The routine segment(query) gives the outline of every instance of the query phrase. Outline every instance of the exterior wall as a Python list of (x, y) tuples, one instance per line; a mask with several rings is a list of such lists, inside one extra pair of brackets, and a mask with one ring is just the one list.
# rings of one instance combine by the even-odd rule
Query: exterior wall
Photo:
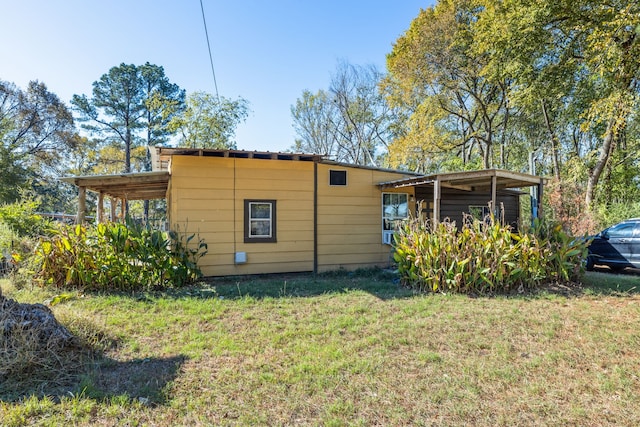
[[(462, 224), (463, 217), (463, 213), (469, 213), (469, 206), (480, 206), (487, 207), (491, 199), (491, 195), (487, 192), (471, 192), (443, 187), (441, 190), (440, 213), (441, 220), (448, 218), (453, 221), (459, 226)], [(519, 194), (511, 191), (505, 191), (497, 191), (497, 201), (498, 207), (504, 206), (504, 213), (505, 223), (517, 228), (520, 213), (519, 206)], [(425, 201), (427, 206), (432, 206), (433, 202), (433, 188), (428, 187), (416, 188), (416, 199)], [(423, 211), (431, 218), (431, 209)]]
[[(329, 271), (343, 268), (349, 270), (365, 267), (389, 265), (391, 258), (391, 246), (382, 244), (382, 191), (376, 184), (383, 182), (400, 179), (406, 176), (400, 173), (352, 167), (338, 166), (320, 163), (318, 167), (318, 197), (317, 232), (318, 272)], [(347, 170), (347, 186), (329, 186), (329, 170)], [(413, 188), (407, 188), (385, 191), (413, 195)]]
[[(310, 161), (269, 160), (197, 156), (173, 156), (171, 160), (171, 178), (168, 193), (170, 221), (174, 229), (188, 234), (197, 233), (208, 245), (208, 253), (199, 262), (204, 275), (215, 276), (314, 271), (314, 163)], [(318, 271), (389, 265), (392, 247), (382, 244), (382, 192), (376, 185), (381, 182), (403, 178), (405, 174), (368, 169), (317, 163), (317, 227), (315, 231), (317, 252)], [(276, 243), (244, 243), (244, 199), (276, 200)], [(347, 186), (329, 186), (329, 170), (347, 170)], [(236, 265), (234, 255), (238, 252), (246, 252), (248, 262)], [(413, 188), (384, 191), (413, 194)]]
[[(314, 191), (313, 162), (190, 156), (173, 156), (171, 162), (170, 211), (172, 228), (197, 234), (208, 244), (208, 254), (199, 261), (204, 275), (214, 276), (306, 271), (313, 271), (314, 232), (313, 227)], [(276, 199), (276, 243), (244, 243), (244, 199)], [(235, 252), (246, 252), (247, 262), (243, 264), (235, 264)]]

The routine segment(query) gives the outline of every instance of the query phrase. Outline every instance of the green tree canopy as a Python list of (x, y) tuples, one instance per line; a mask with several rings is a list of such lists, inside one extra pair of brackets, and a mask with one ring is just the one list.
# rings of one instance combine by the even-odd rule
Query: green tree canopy
[(187, 96), (185, 109), (171, 119), (169, 128), (177, 132), (179, 136), (179, 145), (194, 148), (212, 148), (223, 149), (237, 147), (234, 138), (237, 126), (245, 120), (249, 112), (249, 102), (241, 97), (235, 100), (223, 97), (218, 97), (208, 93), (199, 91), (191, 93)]
[[(482, 0), (442, 0), (433, 7), (421, 11), (404, 34), (395, 43), (392, 51), (387, 57), (388, 78), (383, 82), (388, 101), (394, 106), (402, 110), (402, 117), (406, 118), (403, 135), (390, 148), (390, 158), (401, 159), (411, 157), (398, 152), (425, 153), (419, 160), (425, 165), (405, 165), (417, 170), (430, 169), (429, 163), (432, 157), (437, 157), (442, 153), (454, 153), (460, 158), (463, 169), (468, 163), (476, 167), (479, 159), (483, 167), (488, 168), (497, 163), (502, 167), (506, 166), (505, 149), (510, 113), (507, 98), (508, 81), (498, 79), (489, 79), (482, 74), (487, 60), (473, 52), (474, 38), (473, 26), (484, 9)], [(501, 154), (496, 161), (493, 156), (496, 151)]]
[(628, 125), (638, 107), (638, 96), (640, 71), (640, 3), (623, 0), (580, 0), (564, 1), (542, 0), (534, 2), (526, 0), (492, 1), (478, 21), (478, 53), (489, 58), (487, 73), (505, 76), (513, 80), (512, 93), (514, 101), (525, 107), (537, 104), (541, 106), (552, 141), (562, 143), (560, 134), (550, 124), (564, 113), (573, 113), (574, 127), (583, 133), (585, 142), (598, 142), (591, 147), (586, 147), (587, 180), (585, 192), (585, 201), (588, 207), (593, 204), (598, 184), (615, 150), (627, 136)]
[(76, 136), (73, 118), (66, 106), (56, 95), (49, 91), (43, 82), (31, 81), (25, 91), (11, 83), (0, 81), (0, 167), (2, 171), (0, 175), (0, 202), (12, 202), (18, 199), (20, 189), (32, 186), (42, 188), (42, 182), (50, 182), (52, 178), (59, 175), (65, 158), (75, 147)]
[(84, 128), (96, 136), (102, 137), (105, 145), (117, 144), (124, 147), (124, 161), (123, 172), (132, 172), (131, 154), (135, 147), (165, 142), (171, 131), (168, 125), (174, 115), (180, 112), (184, 105), (184, 92), (176, 85), (169, 82), (162, 67), (147, 63), (141, 66), (123, 63), (119, 66), (113, 67), (97, 81), (93, 83), (92, 98), (85, 95), (73, 95), (72, 103)]

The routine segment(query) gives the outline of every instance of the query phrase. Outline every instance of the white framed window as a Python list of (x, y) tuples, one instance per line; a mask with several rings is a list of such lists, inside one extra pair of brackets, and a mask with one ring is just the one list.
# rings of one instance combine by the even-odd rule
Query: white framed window
[(382, 193), (382, 219), (383, 221), (382, 240), (384, 244), (391, 244), (393, 240), (393, 233), (400, 227), (401, 223), (409, 217), (409, 195), (405, 193)]
[(269, 242), (272, 243), (277, 241), (276, 236), (276, 200), (245, 200), (244, 224), (245, 228), (244, 239), (245, 243), (257, 243), (261, 242), (265, 243)]

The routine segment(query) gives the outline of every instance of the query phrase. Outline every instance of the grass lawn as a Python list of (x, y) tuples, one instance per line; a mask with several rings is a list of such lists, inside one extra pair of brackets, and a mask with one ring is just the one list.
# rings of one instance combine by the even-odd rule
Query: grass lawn
[[(126, 295), (76, 294), (52, 308), (59, 320), (71, 329), (94, 340), (106, 350), (65, 390), (54, 384), (39, 384), (23, 391), (0, 386), (0, 425), (150, 425), (154, 426), (199, 425), (487, 425), (574, 425), (579, 426), (640, 425), (640, 276), (587, 273), (583, 290), (554, 289), (537, 295), (473, 298), (455, 295), (417, 295), (396, 285), (391, 276), (376, 272), (359, 274), (297, 275), (214, 280), (179, 292)], [(5, 296), (24, 302), (41, 302), (55, 294), (41, 289), (17, 290), (0, 280)]]

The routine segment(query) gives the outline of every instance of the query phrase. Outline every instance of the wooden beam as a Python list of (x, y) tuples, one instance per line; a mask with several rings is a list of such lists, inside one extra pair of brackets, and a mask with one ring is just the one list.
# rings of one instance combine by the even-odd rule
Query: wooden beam
[(85, 220), (86, 200), (86, 187), (79, 187), (78, 200), (78, 211), (76, 219), (76, 224), (83, 224)]
[(116, 215), (117, 200), (115, 197), (111, 197), (110, 200), (110, 209), (111, 213), (110, 220), (111, 222), (115, 222), (117, 218)]
[(103, 222), (104, 210), (104, 193), (100, 191), (98, 198), (97, 208), (96, 223), (100, 223)]
[(123, 197), (121, 199), (121, 221), (124, 223), (127, 217), (128, 213), (128, 202), (127, 198)]
[(537, 214), (538, 218), (542, 218), (543, 216), (543, 211), (542, 200), (543, 194), (544, 180), (540, 178), (540, 183), (539, 181), (538, 185), (537, 210)]
[(432, 219), (434, 224), (437, 224), (440, 220), (440, 208), (441, 184), (440, 180), (436, 179), (433, 183), (434, 187), (434, 191), (433, 208)]
[(491, 209), (492, 213), (496, 218), (499, 216), (497, 210), (497, 178), (494, 174), (491, 177)]
[(446, 188), (455, 189), (469, 192), (474, 191), (474, 188), (469, 185), (453, 185), (445, 182), (441, 182), (441, 187)]

